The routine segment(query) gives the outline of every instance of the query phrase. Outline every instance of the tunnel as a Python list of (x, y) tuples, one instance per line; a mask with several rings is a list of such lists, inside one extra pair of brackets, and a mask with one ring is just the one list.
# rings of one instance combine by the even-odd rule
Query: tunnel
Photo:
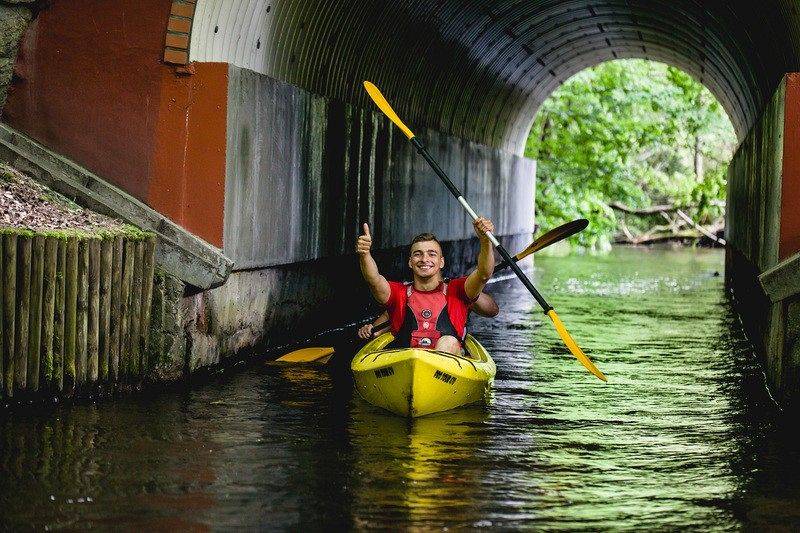
[(284, 80), (318, 94), (364, 107), (368, 102), (355, 79), (372, 79), (397, 101), (398, 110), (413, 123), (521, 155), (536, 110), (552, 91), (578, 71), (605, 61), (623, 58), (645, 58), (679, 67), (707, 86), (723, 105), (741, 139), (746, 134), (784, 73), (796, 70), (798, 63), (798, 6), (790, 0), (762, 6), (749, 2), (672, 2), (644, 1), (592, 2), (405, 2), (389, 7), (371, 2), (280, 3), (270, 10), (270, 2), (198, 2), (190, 58), (200, 61), (225, 61)]
[[(233, 274), (220, 267), (207, 277), (182, 275), (178, 266), (170, 272), (187, 284), (182, 298), (190, 310), (182, 325), (191, 349), (203, 354), (191, 359), (192, 369), (217, 362), (312, 320), (322, 328), (340, 325), (324, 309), (358, 283), (351, 252), (359, 221), (373, 221), (386, 262), (423, 225), (440, 232), (454, 258), (469, 257), (469, 224), (444, 191), (438, 191), (423, 163), (367, 98), (360, 82), (372, 80), (482, 210), (496, 220), (506, 243), (519, 242), (534, 229), (535, 162), (522, 156), (536, 110), (554, 90), (576, 73), (605, 61), (638, 57), (682, 68), (711, 90), (729, 115), (741, 145), (729, 171), (728, 279), (737, 299), (751, 314), (752, 331), (766, 354), (771, 382), (788, 397), (797, 386), (793, 336), (785, 322), (793, 312), (796, 293), (787, 289), (775, 297), (772, 287), (785, 284), (786, 267), (800, 248), (800, 221), (789, 206), (800, 185), (796, 70), (800, 70), (800, 6), (795, 2), (615, 0), (450, 1), (160, 0), (74, 3), (56, 0), (40, 7), (20, 41), (0, 137), (10, 157), (33, 164), (56, 153), (104, 183), (119, 188), (201, 243), (195, 244), (198, 270), (230, 261)], [(365, 292), (358, 289), (352, 305), (335, 318), (354, 319), (364, 312)], [(422, 198), (443, 206), (435, 211), (413, 208)], [(230, 301), (251, 302), (232, 312)]]

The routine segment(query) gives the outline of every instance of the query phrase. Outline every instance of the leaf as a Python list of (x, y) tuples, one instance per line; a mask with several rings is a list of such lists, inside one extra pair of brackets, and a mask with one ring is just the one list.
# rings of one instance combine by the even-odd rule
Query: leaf
[[(686, 206), (690, 216), (699, 218), (715, 216), (722, 209), (713, 206), (714, 201), (724, 201), (726, 167), (736, 145), (735, 135), (729, 120), (711, 93), (687, 74), (673, 67), (642, 60), (624, 60), (605, 63), (579, 73), (562, 86), (543, 104), (534, 120), (526, 146), (526, 155), (539, 160), (539, 192), (536, 198), (537, 220), (542, 226), (555, 225), (568, 218), (589, 217), (592, 224), (578, 237), (583, 247), (605, 242), (618, 230), (614, 213), (606, 209), (613, 200), (641, 207), (661, 203), (673, 203)], [(695, 135), (703, 137), (704, 180), (698, 182), (694, 174)]]

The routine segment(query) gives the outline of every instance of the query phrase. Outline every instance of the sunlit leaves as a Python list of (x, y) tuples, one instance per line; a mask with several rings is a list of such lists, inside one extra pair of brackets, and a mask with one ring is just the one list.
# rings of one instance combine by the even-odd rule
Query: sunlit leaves
[[(680, 206), (701, 223), (719, 216), (722, 208), (715, 202), (725, 198), (725, 170), (736, 142), (732, 127), (722, 108), (710, 92), (686, 73), (662, 64), (640, 60), (624, 60), (605, 63), (578, 74), (555, 92), (542, 106), (533, 124), (526, 148), (526, 156), (538, 159), (537, 218), (542, 227), (548, 228), (577, 217), (588, 217), (592, 223), (580, 236), (581, 245), (590, 248), (603, 247), (618, 229), (615, 214), (607, 205), (615, 200), (636, 207), (645, 207), (653, 204), (672, 203)], [(701, 179), (696, 172), (695, 153), (701, 154)]]

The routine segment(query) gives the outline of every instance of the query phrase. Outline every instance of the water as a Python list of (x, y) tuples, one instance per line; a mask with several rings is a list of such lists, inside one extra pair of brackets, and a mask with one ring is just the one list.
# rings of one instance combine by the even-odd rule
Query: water
[(548, 322), (514, 280), (491, 286), (503, 312), (497, 320), (477, 320), (472, 329), (496, 358), (498, 373), (490, 405), (465, 408), (411, 422), (379, 411), (355, 397), (345, 363), (328, 369), (261, 365), (189, 390), (140, 395), (93, 405), (64, 406), (47, 413), (15, 412), (0, 418), (0, 515), (4, 528), (226, 529), (236, 527), (292, 529), (351, 528), (527, 528), (549, 530), (731, 529), (800, 526), (800, 456), (791, 421), (781, 416), (764, 389), (763, 376), (723, 290), (721, 252), (705, 250), (619, 250), (602, 257), (538, 258), (535, 279), (573, 334), (611, 381), (602, 385), (567, 354)]

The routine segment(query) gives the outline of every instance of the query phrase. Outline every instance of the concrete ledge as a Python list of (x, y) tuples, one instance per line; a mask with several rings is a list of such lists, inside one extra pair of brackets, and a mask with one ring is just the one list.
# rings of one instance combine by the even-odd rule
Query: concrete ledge
[(788, 258), (777, 265), (762, 273), (758, 277), (760, 283), (771, 302), (776, 303), (780, 302), (790, 297), (800, 294), (800, 252)]
[(162, 270), (188, 284), (205, 290), (223, 284), (231, 272), (234, 263), (218, 249), (195, 236), (145, 204), (82, 167), (53, 152), (5, 124), (0, 124), (0, 160), (4, 160), (21, 170), (31, 173), (36, 179), (57, 191), (76, 200), (81, 205), (107, 215), (118, 217), (143, 229), (155, 232), (158, 236), (156, 260)]

